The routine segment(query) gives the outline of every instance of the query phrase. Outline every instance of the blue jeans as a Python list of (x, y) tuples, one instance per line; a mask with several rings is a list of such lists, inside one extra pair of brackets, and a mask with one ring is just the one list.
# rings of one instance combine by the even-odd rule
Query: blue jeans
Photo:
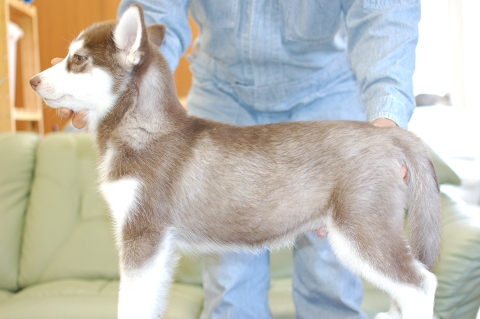
[[(324, 91), (317, 96), (311, 95), (307, 97), (299, 95), (298, 103), (292, 103), (292, 107), (278, 112), (266, 112), (257, 110), (245, 103), (245, 99), (231, 86), (216, 81), (195, 78), (187, 103), (190, 113), (197, 116), (219, 121), (241, 125), (263, 124), (277, 122), (316, 120), (365, 120), (365, 111), (359, 96), (354, 78), (340, 81), (329, 93)], [(294, 251), (293, 297), (295, 302), (297, 318), (350, 319), (367, 319), (366, 315), (359, 309), (363, 294), (362, 281), (339, 264), (331, 249), (327, 239), (322, 240), (313, 232), (306, 234), (298, 239)], [(205, 301), (201, 319), (264, 319), (271, 317), (268, 301), (268, 293), (270, 281), (269, 251), (264, 251), (258, 254), (247, 252), (236, 252), (206, 256), (203, 277)]]

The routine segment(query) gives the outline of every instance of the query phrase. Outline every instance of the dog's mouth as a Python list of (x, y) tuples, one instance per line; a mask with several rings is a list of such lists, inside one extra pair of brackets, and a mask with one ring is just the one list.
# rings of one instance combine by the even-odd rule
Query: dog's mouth
[(57, 98), (42, 98), (47, 102), (58, 102), (65, 98), (65, 95), (63, 95)]
[(66, 94), (56, 98), (43, 98), (44, 102), (50, 107), (54, 109), (66, 108), (69, 109), (74, 112), (77, 112), (89, 109), (84, 104), (77, 100), (72, 97), (74, 96), (67, 94)]
[(51, 106), (52, 107), (57, 108), (65, 106), (66, 108), (66, 105), (61, 105), (65, 103), (68, 97), (67, 95), (63, 95), (57, 98), (46, 98), (44, 97), (43, 99), (47, 105)]

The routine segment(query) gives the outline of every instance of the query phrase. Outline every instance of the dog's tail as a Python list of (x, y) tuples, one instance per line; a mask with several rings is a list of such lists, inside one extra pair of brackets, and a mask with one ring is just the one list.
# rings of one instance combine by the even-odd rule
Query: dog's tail
[(441, 231), (441, 202), (439, 186), (434, 167), (427, 152), (424, 147), (421, 147), (422, 152), (414, 151), (418, 149), (418, 142), (416, 147), (408, 146), (404, 149), (406, 157), (406, 163), (408, 170), (408, 216), (410, 228), (410, 244), (412, 251), (414, 257), (425, 265), (430, 271), (438, 260), (440, 251)]

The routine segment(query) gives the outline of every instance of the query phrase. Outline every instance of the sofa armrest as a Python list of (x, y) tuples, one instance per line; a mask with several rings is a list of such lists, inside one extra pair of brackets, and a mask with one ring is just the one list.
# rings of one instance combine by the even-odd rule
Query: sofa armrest
[(440, 261), (434, 270), (437, 275), (439, 283), (435, 301), (435, 314), (442, 319), (458, 318), (467, 319), (475, 319), (480, 305), (480, 207), (469, 205), (460, 200), (455, 199), (447, 193), (442, 193), (443, 227), (443, 237)]
[[(0, 133), (0, 290), (15, 291), (19, 289), (18, 282), (20, 253), (23, 234), (24, 220), (29, 198), (30, 189), (33, 176), (35, 161), (35, 154), (39, 140), (39, 136), (32, 133)], [(9, 293), (0, 291), (0, 299), (2, 299)]]

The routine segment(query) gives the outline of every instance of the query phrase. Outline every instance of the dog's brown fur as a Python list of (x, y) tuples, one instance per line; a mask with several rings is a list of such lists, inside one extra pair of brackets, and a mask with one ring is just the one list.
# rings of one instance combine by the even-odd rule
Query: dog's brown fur
[[(103, 184), (130, 178), (141, 182), (135, 197), (135, 202), (118, 234), (123, 276), (128, 277), (130, 271), (140, 271), (169, 245), (164, 240), (169, 230), (175, 241), (172, 247), (195, 250), (254, 249), (291, 243), (304, 232), (326, 227), (334, 250), (345, 265), (361, 275), (367, 275), (369, 268), (401, 286), (416, 287), (425, 293), (433, 305), (431, 282), (427, 282), (424, 268), (417, 261), (431, 271), (438, 258), (440, 242), (440, 209), (438, 183), (425, 146), (415, 135), (401, 128), (377, 128), (368, 123), (340, 121), (284, 123), (244, 127), (225, 124), (189, 116), (177, 99), (173, 78), (165, 60), (156, 48), (162, 44), (165, 29), (162, 25), (145, 26), (141, 6), (132, 8), (140, 11), (142, 36), (138, 63), (128, 63), (125, 58), (130, 52), (119, 47), (115, 41), (117, 22), (98, 24), (88, 29), (78, 38), (84, 42), (81, 54), (95, 57), (80, 65), (68, 61), (71, 72), (82, 72), (82, 68), (99, 67), (111, 73), (114, 80), (113, 92), (119, 99), (93, 130), (99, 150)], [(391, 290), (376, 282), (375, 283), (396, 298), (390, 313), (394, 319), (400, 312), (406, 318), (409, 305)], [(367, 268), (358, 266), (337, 242), (347, 241)], [(409, 209), (411, 233), (408, 244), (403, 231), (405, 209)], [(40, 74), (33, 85), (41, 95), (41, 81), (47, 81)], [(407, 186), (400, 173), (404, 163), (408, 168)], [(172, 262), (167, 262), (167, 268), (173, 268)], [(154, 42), (147, 40), (155, 34)], [(156, 311), (163, 312), (163, 304)]]

